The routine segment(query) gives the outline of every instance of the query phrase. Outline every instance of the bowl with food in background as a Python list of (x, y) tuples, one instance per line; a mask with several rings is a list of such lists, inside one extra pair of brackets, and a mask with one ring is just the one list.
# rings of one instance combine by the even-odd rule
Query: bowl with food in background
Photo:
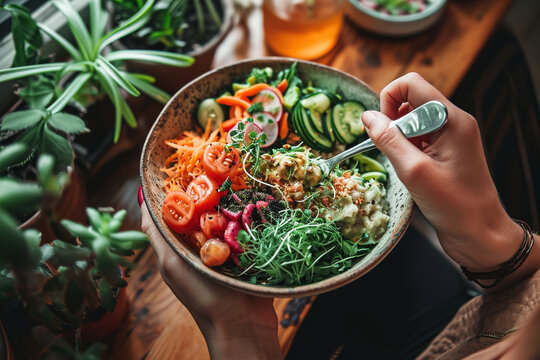
[(350, 20), (359, 26), (371, 32), (382, 35), (398, 37), (414, 35), (423, 31), (435, 24), (443, 14), (447, 0), (401, 0), (397, 1), (381, 0), (348, 0), (346, 13)]

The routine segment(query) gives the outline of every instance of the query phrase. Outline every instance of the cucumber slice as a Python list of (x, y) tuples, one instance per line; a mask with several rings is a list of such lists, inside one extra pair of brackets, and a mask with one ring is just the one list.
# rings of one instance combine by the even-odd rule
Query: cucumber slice
[(321, 133), (316, 130), (312, 125), (310, 121), (306, 110), (300, 105), (302, 104), (297, 104), (294, 109), (292, 119), (293, 117), (293, 125), (295, 128), (297, 135), (310, 147), (319, 150), (327, 152), (331, 151), (333, 147), (333, 142)]
[(332, 110), (332, 124), (335, 134), (339, 141), (345, 144), (351, 144), (359, 137), (365, 133), (364, 125), (361, 120), (361, 116), (365, 110), (364, 106), (355, 101), (348, 101), (337, 105)]
[(308, 116), (309, 121), (310, 121), (312, 126), (320, 133), (324, 133), (323, 127), (321, 114), (315, 111), (310, 111), (309, 109), (305, 109), (306, 112)]
[(364, 180), (368, 180), (373, 179), (379, 182), (383, 183), (387, 182), (387, 177), (386, 173), (381, 172), (377, 171), (370, 171), (372, 172), (367, 172), (360, 175)]
[(298, 86), (288, 87), (284, 95), (284, 101), (283, 105), (285, 106), (287, 110), (291, 111), (292, 108), (296, 105), (300, 98), (301, 92), (299, 87)]
[(322, 93), (316, 93), (301, 100), (301, 103), (303, 107), (316, 112), (321, 113), (325, 112), (329, 108), (331, 104), (331, 100), (326, 94)]
[(200, 103), (198, 108), (197, 117), (199, 125), (205, 130), (209, 121), (211, 121), (211, 130), (217, 129), (224, 120), (224, 113), (222, 108), (220, 104), (218, 104), (214, 98), (207, 98)]
[(331, 110), (327, 110), (323, 115), (322, 117), (323, 133), (333, 142), (336, 140), (333, 129), (331, 123)]
[(358, 154), (353, 157), (353, 159), (357, 161), (363, 165), (363, 170), (367, 172), (376, 171), (384, 173), (388, 173), (387, 172), (385, 168), (381, 163), (374, 159), (370, 157), (366, 156), (362, 154)]

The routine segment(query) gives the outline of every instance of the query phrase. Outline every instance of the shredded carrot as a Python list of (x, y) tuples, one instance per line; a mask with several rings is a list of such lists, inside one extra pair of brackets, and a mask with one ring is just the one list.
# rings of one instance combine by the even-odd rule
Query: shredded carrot
[(277, 89), (283, 94), (287, 88), (288, 87), (288, 83), (287, 79), (284, 79), (277, 85)]
[(289, 132), (288, 121), (288, 113), (286, 112), (284, 112), (280, 121), (280, 125), (279, 134), (281, 139), (285, 139), (287, 136)]
[(230, 119), (235, 118), (235, 106), (231, 106), (230, 108), (229, 106), (229, 117)]
[(167, 158), (161, 171), (165, 173), (167, 177), (164, 182), (164, 187), (167, 192), (178, 190), (186, 190), (190, 182), (197, 176), (204, 172), (202, 165), (202, 157), (207, 146), (213, 142), (226, 142), (226, 132), (217, 129), (210, 132), (210, 126), (208, 125), (205, 132), (202, 136), (192, 131), (183, 131), (178, 138), (166, 140), (165, 144), (176, 151)]
[(251, 105), (250, 103), (244, 100), (237, 97), (229, 96), (223, 96), (219, 98), (216, 101), (220, 104), (228, 106), (233, 106), (237, 105), (245, 109), (248, 109)]
[(265, 83), (259, 83), (251, 86), (245, 89), (241, 89), (239, 90), (235, 93), (235, 97), (241, 97), (239, 98), (245, 97), (249, 97), (254, 96), (260, 92), (262, 90), (269, 87), (269, 85)]
[(225, 121), (221, 124), (223, 131), (230, 131), (241, 119), (236, 118), (232, 118), (230, 119)]

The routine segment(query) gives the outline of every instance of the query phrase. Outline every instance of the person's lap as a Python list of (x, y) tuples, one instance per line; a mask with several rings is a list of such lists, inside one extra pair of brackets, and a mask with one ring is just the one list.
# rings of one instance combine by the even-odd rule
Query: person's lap
[(358, 280), (342, 288), (318, 296), (301, 326), (286, 359), (414, 359), (444, 327), (463, 304), (478, 293), (462, 277), (458, 270), (418, 232), (411, 226), (394, 250), (373, 270)]

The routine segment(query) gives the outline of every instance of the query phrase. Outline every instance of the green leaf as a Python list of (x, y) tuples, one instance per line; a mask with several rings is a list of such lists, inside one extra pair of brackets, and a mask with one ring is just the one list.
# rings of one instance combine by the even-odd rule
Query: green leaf
[(40, 153), (49, 153), (55, 157), (57, 166), (68, 166), (72, 163), (73, 157), (73, 151), (70, 143), (67, 139), (51, 130), (47, 124), (43, 127), (43, 132), (40, 144)]
[(43, 259), (57, 266), (65, 266), (69, 267), (74, 265), (78, 261), (84, 261), (89, 259), (92, 255), (91, 250), (87, 248), (73, 245), (60, 240), (55, 240), (50, 247), (50, 248), (46, 253), (46, 258)]
[(127, 214), (126, 210), (122, 209), (115, 213), (112, 217), (109, 223), (108, 227), (109, 233), (113, 233), (117, 232), (120, 228), (124, 219)]
[(205, 0), (205, 2), (211, 17), (214, 22), (217, 26), (219, 29), (221, 26), (221, 20), (217, 11), (214, 5), (212, 0)]
[(20, 130), (28, 128), (36, 125), (46, 116), (46, 112), (42, 110), (32, 109), (28, 110), (22, 110), (10, 113), (4, 117), (1, 124), (1, 128), (3, 131), (8, 130)]
[(121, 87), (132, 96), (139, 96), (140, 92), (125, 78), (119, 70), (106, 59), (99, 55), (96, 61), (96, 65), (98, 65), (98, 69), (103, 70), (102, 74), (109, 77), (117, 84)]
[(22, 233), (18, 228), (18, 222), (6, 211), (0, 207), (0, 229), (3, 229), (0, 232), (0, 260), (6, 263), (12, 264), (16, 266), (25, 266), (29, 264), (28, 251), (24, 237)]
[(55, 161), (53, 156), (49, 154), (43, 154), (38, 158), (37, 165), (38, 175), (38, 179), (41, 184), (45, 184), (49, 182), (53, 176), (54, 166)]
[(15, 4), (7, 4), (1, 8), (7, 11), (11, 14), (11, 31), (16, 53), (13, 62), (12, 67), (23, 66), (32, 63), (38, 55), (38, 49), (43, 45), (43, 39), (35, 21), (33, 20), (29, 11), (26, 7)]
[(122, 109), (121, 96), (119, 91), (112, 80), (106, 76), (104, 76), (98, 71), (98, 79), (103, 88), (111, 100), (114, 106), (115, 110), (115, 119), (114, 140), (115, 144), (118, 141), (120, 134), (122, 122)]
[(75, 60), (82, 60), (81, 52), (68, 41), (68, 40), (58, 33), (44, 24), (38, 23), (39, 28), (50, 37), (65, 49), (71, 57)]
[(96, 209), (89, 207), (86, 208), (86, 213), (90, 223), (94, 230), (101, 233), (102, 231), (102, 223), (101, 214)]
[(152, 50), (120, 50), (109, 53), (104, 57), (110, 61), (121, 61), (132, 60), (151, 63), (181, 67), (187, 67), (193, 64), (194, 60), (193, 58), (189, 56), (171, 52)]
[(23, 236), (27, 245), (28, 253), (29, 267), (36, 268), (39, 264), (41, 260), (41, 252), (40, 247), (42, 235), (38, 230), (34, 229), (28, 229), (23, 231)]
[[(24, 66), (19, 67), (15, 68), (4, 69), (0, 70), (0, 83), (18, 79), (41, 74), (50, 73), (62, 70), (67, 64), (63, 62), (61, 63), (57, 63), (43, 64)], [(73, 64), (72, 71), (83, 71), (85, 68), (83, 64)]]
[(100, 295), (101, 295), (102, 306), (107, 310), (111, 312), (113, 312), (116, 305), (116, 300), (113, 294), (112, 289), (108, 282), (104, 279), (102, 278), (99, 282)]
[(123, 73), (127, 79), (143, 93), (153, 99), (163, 104), (165, 104), (170, 100), (171, 96), (164, 91), (151, 84), (152, 81), (148, 80), (154, 80), (154, 78), (138, 74)]
[(124, 119), (129, 126), (133, 128), (137, 128), (137, 122), (135, 118), (131, 109), (124, 98), (120, 98), (121, 102), (121, 105), (122, 115)]
[(44, 75), (38, 75), (31, 80), (26, 82), (25, 86), (18, 91), (18, 96), (22, 98), (28, 105), (32, 109), (43, 109), (51, 102), (55, 95), (56, 88), (51, 76)]
[(36, 183), (23, 182), (8, 178), (0, 178), (0, 207), (13, 213), (20, 213), (32, 209), (37, 209), (42, 199), (42, 189)]
[(142, 8), (124, 23), (114, 29), (102, 39), (100, 43), (97, 45), (96, 54), (98, 54), (108, 45), (136, 31), (144, 26), (149, 17), (151, 8), (154, 4), (155, 0), (148, 0)]
[(119, 246), (123, 248), (135, 249), (139, 249), (143, 248), (147, 246), (149, 242), (148, 238), (146, 234), (138, 231), (123, 231), (125, 232), (116, 233), (109, 235), (114, 242), (114, 244)]
[(101, 6), (101, 0), (91, 0), (89, 4), (90, 14), (90, 31), (93, 44), (98, 44), (99, 41), (103, 34), (103, 30), (106, 29), (108, 14)]
[(0, 172), (11, 167), (23, 164), (31, 158), (33, 154), (33, 148), (24, 142), (16, 142), (11, 144), (0, 150)]
[(90, 131), (86, 126), (83, 120), (77, 116), (71, 114), (65, 113), (56, 113), (51, 116), (47, 122), (51, 126), (57, 130), (65, 132), (71, 134), (78, 134)]
[(48, 110), (53, 114), (59, 112), (74, 98), (77, 93), (92, 76), (92, 74), (88, 73), (81, 73), (72, 81), (69, 84), (55, 102), (49, 106)]
[(85, 246), (89, 246), (91, 241), (95, 239), (99, 235), (87, 227), (86, 227), (78, 223), (65, 219), (61, 220), (62, 226), (72, 235), (78, 237), (82, 241)]
[(76, 41), (84, 59), (89, 60), (94, 60), (93, 48), (94, 48), (89, 32), (84, 22), (72, 4), (67, 0), (50, 0), (56, 8), (63, 13), (70, 29)]

